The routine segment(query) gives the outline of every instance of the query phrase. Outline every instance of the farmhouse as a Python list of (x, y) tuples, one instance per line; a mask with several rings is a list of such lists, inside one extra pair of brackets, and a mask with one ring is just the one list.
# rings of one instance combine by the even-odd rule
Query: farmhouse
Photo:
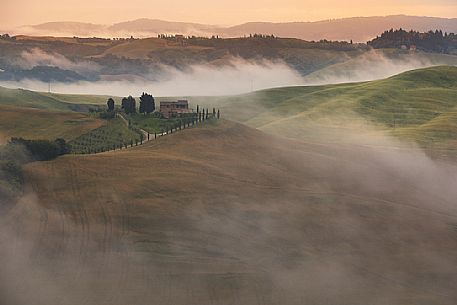
[(187, 100), (179, 100), (177, 101), (161, 101), (160, 104), (160, 111), (166, 119), (167, 118), (174, 117), (178, 117), (185, 113), (192, 113), (191, 109), (189, 109)]

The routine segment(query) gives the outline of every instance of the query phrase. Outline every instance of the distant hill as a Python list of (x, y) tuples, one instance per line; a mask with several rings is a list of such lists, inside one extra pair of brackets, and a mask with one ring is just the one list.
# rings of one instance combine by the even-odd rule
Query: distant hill
[(137, 20), (117, 23), (107, 28), (110, 33), (128, 34), (133, 33), (134, 36), (147, 36), (151, 35), (155, 36), (160, 33), (179, 33), (189, 35), (202, 35), (204, 36), (219, 30), (217, 26), (194, 23), (178, 22), (172, 22), (154, 19), (141, 18)]
[(453, 33), (444, 33), (440, 30), (432, 31), (421, 33), (416, 31), (392, 30), (386, 31), (367, 44), (375, 48), (399, 48), (416, 50), (415, 49), (423, 50), (427, 52), (444, 53), (457, 53), (457, 36)]
[(97, 24), (78, 22), (50, 22), (37, 25), (31, 25), (23, 26), (17, 29), (18, 33), (45, 35), (55, 35), (64, 34), (70, 36), (79, 36), (90, 37), (102, 34), (106, 32), (106, 26)]
[(359, 42), (364, 42), (375, 37), (386, 29), (395, 28), (411, 29), (419, 31), (424, 31), (440, 29), (447, 32), (457, 32), (457, 18), (450, 19), (444, 18), (397, 15), (382, 17), (358, 17), (319, 21), (315, 22), (290, 22), (286, 23), (252, 22), (230, 27), (222, 27), (195, 23), (175, 22), (144, 18), (132, 21), (122, 22), (111, 25), (103, 25), (73, 22), (54, 22), (18, 28), (16, 34), (51, 35), (80, 36), (107, 36), (114, 37), (121, 36), (150, 37), (161, 33), (172, 34), (178, 33), (188, 35), (206, 36), (217, 35), (224, 37), (235, 37), (247, 35), (252, 33), (267, 34), (272, 34), (276, 36), (313, 40), (327, 39), (332, 40), (353, 40)]
[(274, 23), (257, 22), (243, 24), (226, 29), (224, 34), (230, 36), (237, 36), (250, 33), (255, 33), (272, 34), (283, 37), (293, 37), (308, 40), (318, 40), (322, 39), (333, 40), (353, 40), (359, 42), (365, 42), (375, 37), (380, 33), (387, 29), (394, 28), (402, 28), (408, 30), (426, 31), (439, 29), (449, 32), (457, 32), (457, 18), (452, 19), (428, 17), (422, 17), (398, 15), (397, 16), (375, 17), (359, 17), (329, 20), (314, 22)]
[[(37, 79), (44, 82), (111, 81), (155, 81), (159, 79), (170, 79), (170, 66), (172, 70), (188, 71), (195, 66), (205, 66), (205, 68), (242, 66), (243, 62), (262, 67), (272, 64), (276, 67), (283, 64), (292, 69), (291, 73), (297, 72), (302, 76), (307, 76), (306, 84), (337, 83), (351, 81), (363, 81), (384, 78), (407, 70), (436, 65), (457, 65), (457, 56), (439, 53), (415, 52), (400, 49), (396, 50), (392, 49), (373, 50), (366, 44), (343, 42), (311, 42), (293, 38), (284, 38), (256, 35), (252, 37), (219, 39), (203, 38), (182, 39), (178, 37), (136, 39), (116, 39), (26, 36), (22, 35), (0, 39), (0, 69), (4, 70), (0, 75), (0, 81), (18, 81), (26, 79)], [(256, 86), (257, 89), (269, 86)]]

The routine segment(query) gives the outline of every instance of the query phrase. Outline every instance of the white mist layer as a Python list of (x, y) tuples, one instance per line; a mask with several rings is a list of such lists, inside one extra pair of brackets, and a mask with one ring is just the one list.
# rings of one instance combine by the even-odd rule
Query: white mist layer
[[(266, 61), (259, 63), (254, 63), (238, 60), (227, 66), (219, 67), (199, 65), (193, 66), (185, 72), (173, 68), (167, 67), (164, 75), (160, 75), (161, 79), (154, 81), (141, 80), (131, 81), (108, 81), (65, 83), (51, 83), (51, 91), (55, 93), (89, 94), (122, 96), (131, 95), (137, 95), (143, 92), (150, 92), (157, 96), (210, 96), (240, 94), (256, 90), (295, 85), (304, 85), (303, 79), (298, 73), (283, 63), (277, 63)], [(39, 81), (29, 80), (18, 82), (4, 82), (0, 85), (12, 88), (20, 88), (39, 91), (48, 91), (48, 84)]]
[(389, 57), (383, 50), (372, 50), (354, 58), (342, 63), (330, 66), (310, 74), (305, 77), (305, 82), (310, 85), (334, 84), (345, 83), (369, 81), (382, 79), (396, 75), (407, 71), (440, 65), (457, 64), (457, 57), (444, 55), (438, 56), (430, 54), (418, 53), (410, 52), (412, 53), (396, 54)]
[[(55, 93), (72, 94), (90, 94), (119, 96), (138, 95), (144, 92), (149, 92), (156, 96), (213, 96), (242, 94), (253, 91), (279, 87), (334, 84), (377, 80), (386, 78), (406, 71), (440, 65), (455, 65), (457, 61), (457, 56), (434, 55), (419, 53), (406, 53), (387, 56), (383, 51), (373, 50), (342, 63), (329, 66), (303, 77), (295, 70), (282, 61), (269, 61), (265, 60), (253, 62), (240, 59), (234, 59), (227, 65), (222, 66), (206, 65), (194, 65), (181, 70), (168, 66), (162, 66), (159, 72), (144, 76), (130, 74), (126, 75), (101, 75), (101, 80), (93, 82), (84, 81), (71, 83), (55, 82), (51, 83), (51, 91)], [(67, 70), (72, 70), (83, 74), (97, 71), (101, 68), (97, 64), (87, 61), (75, 62), (62, 55), (54, 53), (47, 53), (39, 49), (34, 49), (23, 53), (17, 63), (20, 67), (29, 68), (37, 66), (52, 66)], [(48, 83), (35, 80), (23, 80), (10, 82), (0, 82), (0, 86), (40, 91), (48, 91)]]
[(46, 52), (38, 48), (34, 48), (29, 51), (23, 51), (20, 58), (14, 63), (24, 69), (31, 69), (38, 66), (48, 66), (57, 67), (61, 69), (68, 70), (72, 70), (78, 72), (90, 72), (97, 71), (100, 69), (99, 65), (93, 62), (85, 61), (73, 61), (62, 55), (58, 53), (52, 53)]

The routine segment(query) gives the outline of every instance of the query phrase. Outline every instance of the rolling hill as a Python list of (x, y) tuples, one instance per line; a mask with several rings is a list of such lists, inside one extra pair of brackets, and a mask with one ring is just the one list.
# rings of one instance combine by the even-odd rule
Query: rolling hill
[(457, 55), (418, 51), (414, 52), (398, 49), (381, 49), (373, 50), (367, 44), (321, 41), (314, 42), (291, 38), (249, 36), (238, 38), (215, 39), (196, 37), (183, 39), (174, 37), (135, 39), (122, 39), (50, 37), (22, 36), (0, 39), (0, 83), (15, 83), (23, 81), (40, 80), (43, 89), (49, 81), (64, 86), (77, 83), (114, 81), (158, 83), (170, 81), (177, 71), (185, 76), (202, 67), (209, 69), (234, 68), (244, 69), (246, 65), (254, 65), (263, 68), (275, 67), (280, 70), (285, 63), (291, 73), (297, 73), (306, 78), (307, 83), (317, 84), (324, 83), (326, 78), (333, 77), (333, 73), (350, 81), (370, 80), (384, 78), (407, 70), (438, 65), (457, 65)]
[(440, 29), (444, 29), (449, 32), (457, 32), (457, 19), (453, 19), (399, 15), (389, 16), (359, 17), (325, 20), (314, 22), (271, 23), (267, 22), (252, 22), (236, 26), (226, 29), (223, 33), (229, 36), (238, 36), (251, 33), (273, 34), (282, 37), (293, 37), (301, 39), (318, 41), (322, 39), (333, 40), (343, 40), (347, 41), (352, 40), (359, 42), (365, 42), (377, 36), (381, 30), (381, 32), (387, 29), (394, 28), (402, 28), (408, 30), (426, 31)]
[(0, 254), (5, 265), (0, 274), (2, 297), (8, 304), (127, 304), (301, 304), (392, 305), (410, 303), (421, 305), (453, 304), (457, 297), (454, 285), (456, 278), (456, 224), (455, 189), (451, 185), (455, 178), (455, 165), (434, 163), (419, 153), (388, 148), (360, 147), (356, 145), (315, 144), (278, 138), (236, 123), (222, 121), (217, 124), (187, 130), (133, 149), (89, 156), (65, 156), (54, 161), (29, 164), (25, 169), (29, 192), (1, 221)]
[[(88, 155), (67, 155), (52, 161), (31, 163), (24, 166), (25, 193), (16, 204), (0, 203), (8, 209), (0, 218), (0, 257), (4, 267), (0, 273), (0, 290), (3, 301), (14, 305), (141, 304), (283, 304), (402, 305), (406, 303), (452, 305), (457, 297), (454, 284), (457, 280), (456, 244), (457, 208), (455, 204), (456, 163), (451, 159), (433, 161), (424, 152), (437, 157), (453, 157), (456, 147), (457, 67), (442, 66), (408, 72), (380, 81), (320, 86), (279, 88), (228, 97), (194, 97), (191, 102), (221, 107), (223, 117), (237, 121), (222, 120), (176, 133), (127, 150)], [(0, 106), (6, 123), (0, 126), (0, 132), (9, 128), (24, 128), (27, 115), (36, 118), (37, 124), (30, 120), (31, 127), (43, 124), (59, 132), (71, 113), (85, 121), (84, 114), (69, 111), (72, 102), (83, 100), (104, 103), (104, 97), (58, 96), (20, 90), (4, 90), (6, 103)], [(417, 142), (422, 149), (409, 145), (408, 141)], [(25, 115), (16, 120), (21, 110)]]
[(369, 82), (309, 87), (301, 87), (279, 88), (255, 92), (245, 95), (214, 98), (188, 98), (194, 103), (204, 105), (216, 105), (221, 108), (224, 116), (272, 134), (308, 141), (343, 141), (353, 133), (359, 134), (364, 131), (369, 135), (376, 131), (380, 130), (402, 139), (417, 143), (424, 149), (439, 151), (437, 155), (448, 156), (455, 156), (457, 147), (457, 111), (457, 67), (442, 66), (411, 71), (383, 80)]
[(108, 33), (122, 33), (125, 35), (134, 35), (129, 33), (134, 33), (136, 37), (152, 36), (156, 36), (161, 33), (178, 33), (186, 35), (191, 35), (206, 36), (218, 30), (219, 26), (182, 22), (174, 22), (155, 19), (142, 18), (136, 20), (117, 23), (107, 27)]
[(360, 42), (366, 42), (387, 29), (394, 28), (402, 28), (408, 30), (426, 31), (440, 29), (449, 32), (457, 32), (457, 19), (398, 15), (390, 16), (357, 17), (309, 22), (291, 22), (283, 23), (261, 22), (253, 22), (227, 27), (181, 22), (174, 22), (144, 18), (131, 21), (117, 23), (112, 25), (102, 25), (73, 22), (54, 22), (18, 28), (17, 32), (21, 34), (65, 36), (78, 36), (93, 37), (94, 35), (114, 37), (128, 37), (132, 35), (136, 37), (154, 37), (158, 34), (178, 34), (202, 36), (218, 35), (222, 37), (240, 37), (255, 33), (308, 40), (352, 40)]
[(0, 138), (2, 141), (11, 137), (22, 137), (30, 139), (46, 139), (53, 140), (57, 138), (63, 138), (69, 141), (100, 127), (107, 123), (88, 114), (88, 109), (98, 107), (107, 101), (107, 97), (99, 96), (63, 95), (31, 91), (20, 89), (9, 89), (0, 87)]
[(0, 87), (0, 105), (7, 105), (11, 106), (32, 108), (62, 111), (68, 111), (87, 112), (91, 106), (100, 105), (105, 104), (108, 98), (107, 96), (77, 95), (66, 95), (33, 91), (21, 89), (12, 89)]
[[(276, 135), (307, 141), (331, 142), (352, 141), (351, 134), (359, 134), (364, 130), (369, 136), (379, 131), (388, 133), (396, 138), (417, 144), (431, 155), (438, 157), (455, 157), (457, 153), (457, 116), (456, 112), (457, 90), (457, 68), (449, 65), (410, 71), (387, 79), (377, 81), (318, 86), (278, 88), (254, 92), (244, 95), (220, 97), (187, 97), (193, 105), (199, 104), (208, 107), (217, 107), (221, 109), (224, 117)], [(98, 104), (103, 107), (107, 99), (107, 96), (95, 96), (50, 94), (20, 90), (0, 89), (0, 104), (68, 111), (83, 111)], [(344, 67), (339, 67), (334, 70), (344, 71)], [(157, 104), (162, 99), (158, 97)]]
[(57, 138), (63, 138), (68, 141), (72, 140), (95, 129), (100, 127), (106, 123), (102, 120), (97, 119), (81, 113), (71, 112), (61, 112), (39, 109), (8, 106), (0, 105), (0, 140), (5, 140), (12, 137), (22, 137), (28, 139), (46, 139), (53, 140)]

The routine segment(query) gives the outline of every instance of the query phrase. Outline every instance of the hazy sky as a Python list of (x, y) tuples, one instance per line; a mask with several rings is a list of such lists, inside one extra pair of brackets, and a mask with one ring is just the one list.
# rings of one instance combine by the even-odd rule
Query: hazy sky
[(34, 24), (50, 21), (78, 21), (107, 24), (140, 18), (148, 18), (206, 23), (222, 25), (230, 25), (250, 21), (308, 21), (355, 16), (372, 16), (397, 14), (420, 15), (448, 17), (457, 17), (457, 0), (451, 0), (190, 0), (164, 0), (160, 1), (148, 0), (130, 0), (126, 1), (110, 0), (0, 0), (0, 27), (7, 28), (11, 26)]

